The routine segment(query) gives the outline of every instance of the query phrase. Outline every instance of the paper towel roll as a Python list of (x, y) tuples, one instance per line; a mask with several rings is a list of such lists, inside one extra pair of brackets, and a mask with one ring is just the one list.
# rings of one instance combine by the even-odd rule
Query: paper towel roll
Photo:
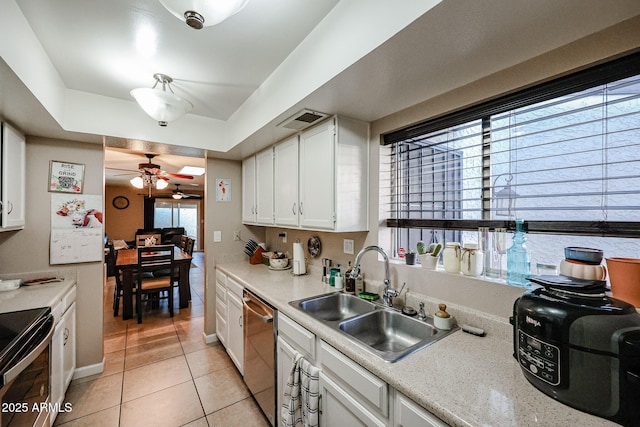
[(305, 256), (303, 247), (301, 242), (294, 242), (293, 245), (293, 275), (302, 275), (306, 274)]

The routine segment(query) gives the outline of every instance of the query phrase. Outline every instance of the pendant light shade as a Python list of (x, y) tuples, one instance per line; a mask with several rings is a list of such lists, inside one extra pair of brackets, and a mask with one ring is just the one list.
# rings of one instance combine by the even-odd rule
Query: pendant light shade
[(135, 188), (142, 189), (144, 186), (144, 182), (141, 176), (136, 176), (130, 180), (130, 182)]
[(174, 15), (195, 29), (201, 29), (206, 26), (210, 26), (215, 25), (225, 20), (231, 16), (237, 13), (244, 8), (249, 0), (160, 0), (161, 4)]
[[(130, 93), (145, 112), (151, 117), (157, 121), (160, 126), (167, 126), (169, 122), (174, 121), (190, 111), (194, 107), (191, 103), (179, 97), (173, 93), (170, 84), (173, 81), (171, 77), (158, 73), (154, 75), (156, 82), (152, 88), (141, 88), (133, 89)], [(160, 82), (161, 87), (157, 87)]]

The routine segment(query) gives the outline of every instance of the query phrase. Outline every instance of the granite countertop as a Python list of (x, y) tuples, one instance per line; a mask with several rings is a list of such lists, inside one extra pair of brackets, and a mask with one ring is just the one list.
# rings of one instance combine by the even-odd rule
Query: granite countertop
[(291, 318), (359, 364), (452, 426), (548, 426), (552, 425), (613, 426), (618, 425), (607, 420), (584, 413), (556, 401), (534, 388), (525, 378), (516, 360), (512, 357), (513, 349), (510, 327), (505, 319), (483, 317), (481, 313), (449, 311), (456, 317), (463, 317), (465, 323), (487, 326), (487, 337), (479, 337), (457, 331), (428, 347), (406, 357), (395, 363), (387, 363), (367, 351), (353, 340), (292, 307), (287, 302), (336, 291), (320, 280), (321, 273), (314, 270), (307, 276), (293, 276), (290, 270), (274, 271), (261, 264), (251, 265), (246, 262), (219, 263), (216, 267), (271, 304), (280, 312)]
[(56, 277), (63, 281), (43, 284), (36, 284), (28, 286), (22, 286), (15, 290), (0, 292), (0, 313), (4, 313), (43, 307), (54, 307), (76, 283), (74, 271), (57, 270), (53, 271), (37, 272), (20, 274), (4, 275), (0, 276), (0, 279), (20, 279), (25, 280), (48, 277)]

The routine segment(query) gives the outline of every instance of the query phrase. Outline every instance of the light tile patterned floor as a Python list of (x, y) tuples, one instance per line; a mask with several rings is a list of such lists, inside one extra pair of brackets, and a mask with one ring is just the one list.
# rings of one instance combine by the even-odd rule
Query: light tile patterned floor
[(114, 319), (112, 310), (113, 278), (108, 279), (104, 292), (104, 336), (105, 368), (103, 374), (72, 381), (65, 398), (72, 404), (72, 412), (58, 414), (55, 425), (69, 427), (129, 427), (164, 426), (171, 427), (186, 426), (195, 427), (218, 426), (269, 426), (268, 422), (251, 396), (240, 375), (220, 344), (206, 345), (203, 340), (204, 310), (204, 261), (201, 253), (194, 253), (194, 264), (198, 266), (190, 270), (192, 300), (188, 309), (175, 310), (174, 318), (169, 317), (165, 301), (159, 309), (145, 312), (142, 324), (138, 325), (135, 319), (124, 321), (119, 317)]

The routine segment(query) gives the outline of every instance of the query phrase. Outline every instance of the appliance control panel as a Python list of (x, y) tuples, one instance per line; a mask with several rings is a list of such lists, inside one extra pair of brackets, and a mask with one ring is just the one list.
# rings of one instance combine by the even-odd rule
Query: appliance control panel
[(522, 368), (534, 375), (536, 377), (552, 385), (558, 385), (560, 382), (560, 351), (558, 347), (540, 340), (523, 332), (522, 330), (518, 330), (518, 360)]

